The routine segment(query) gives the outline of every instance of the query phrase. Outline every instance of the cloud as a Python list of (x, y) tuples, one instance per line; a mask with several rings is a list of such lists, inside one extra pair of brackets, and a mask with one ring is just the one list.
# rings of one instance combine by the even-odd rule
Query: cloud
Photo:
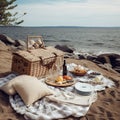
[[(39, 3), (29, 4), (24, 4), (18, 5), (17, 10), (18, 12), (23, 13), (23, 11), (28, 13), (22, 18), (26, 21), (22, 24), (24, 25), (33, 26), (44, 26), (61, 25), (72, 26), (70, 25), (77, 26), (120, 26), (120, 9), (119, 4), (120, 6), (120, 1), (116, 0), (116, 2), (112, 0), (100, 0), (102, 1), (96, 0), (81, 0), (81, 3), (80, 0), (69, 0), (69, 4), (66, 4), (66, 1), (68, 2), (68, 0), (60, 0), (65, 2), (58, 2), (57, 1), (58, 0), (52, 0), (51, 1), (57, 2), (55, 3), (56, 4), (43, 4)], [(49, 0), (45, 0), (46, 2), (50, 0)], [(38, 0), (41, 1), (43, 0)]]

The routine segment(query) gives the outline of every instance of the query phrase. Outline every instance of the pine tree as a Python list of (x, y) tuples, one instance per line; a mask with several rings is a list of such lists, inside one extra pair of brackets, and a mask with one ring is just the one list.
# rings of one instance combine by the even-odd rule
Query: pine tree
[[(13, 9), (16, 7), (17, 7), (17, 5), (13, 5), (13, 3), (17, 0), (0, 0), (0, 25), (6, 25), (4, 26), (11, 25), (18, 25), (22, 23), (23, 21), (24, 23), (24, 20), (20, 20), (19, 22), (19, 18), (21, 17), (16, 17), (17, 14), (18, 16), (18, 12), (16, 12), (13, 14), (9, 11)], [(22, 16), (26, 14), (25, 12)]]

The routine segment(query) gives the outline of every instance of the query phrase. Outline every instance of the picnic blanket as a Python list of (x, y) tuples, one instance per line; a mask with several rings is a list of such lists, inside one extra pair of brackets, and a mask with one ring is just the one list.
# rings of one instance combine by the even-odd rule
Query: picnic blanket
[[(53, 96), (53, 95), (42, 98), (44, 99), (39, 100), (32, 105), (28, 107), (26, 106), (18, 94), (17, 94), (13, 96), (9, 96), (9, 100), (11, 105), (16, 112), (20, 114), (24, 115), (25, 119), (37, 120), (49, 120), (63, 118), (70, 116), (78, 117), (85, 116), (89, 109), (92, 103), (96, 101), (97, 99), (97, 95), (96, 91), (104, 90), (106, 87), (110, 87), (114, 86), (114, 82), (108, 79), (103, 76), (102, 80), (104, 84), (100, 85), (95, 85), (94, 90), (94, 92), (89, 96), (76, 96), (76, 94), (74, 94), (74, 85), (67, 87), (61, 88), (63, 87), (59, 87), (47, 86), (50, 88), (54, 90), (57, 94)], [(16, 76), (15, 74), (11, 74), (3, 78), (0, 78), (0, 86), (4, 85), (7, 82)], [(75, 77), (75, 80), (80, 82), (81, 81), (90, 81), (85, 79), (87, 79), (85, 75), (84, 77)], [(76, 64), (68, 64), (68, 69), (72, 69)], [(84, 102), (83, 103), (79, 102), (75, 102), (79, 100), (78, 99)], [(41, 81), (44, 81), (44, 79), (41, 79)], [(63, 99), (60, 99), (61, 98)]]

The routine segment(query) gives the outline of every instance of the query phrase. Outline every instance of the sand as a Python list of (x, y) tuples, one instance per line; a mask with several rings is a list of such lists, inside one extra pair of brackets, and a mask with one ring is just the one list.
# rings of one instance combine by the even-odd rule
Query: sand
[[(93, 70), (96, 70), (100, 72), (105, 76), (111, 79), (115, 82), (116, 86), (117, 87), (112, 88), (108, 88), (104, 91), (98, 92), (98, 100), (94, 103), (93, 103), (85, 117), (78, 118), (74, 118), (71, 116), (67, 118), (61, 119), (58, 120), (62, 120), (99, 120), (120, 120), (120, 75), (119, 73), (117, 74), (110, 72), (99, 67), (94, 63), (90, 61), (86, 60), (79, 60), (71, 59), (67, 59), (67, 63), (74, 63), (83, 65)], [(7, 95), (1, 91), (0, 92), (0, 120), (25, 120), (23, 116), (15, 112), (12, 108), (9, 102), (9, 100), (8, 95)], [(0, 44), (0, 77), (2, 77), (9, 74), (11, 72), (12, 54), (8, 47)]]

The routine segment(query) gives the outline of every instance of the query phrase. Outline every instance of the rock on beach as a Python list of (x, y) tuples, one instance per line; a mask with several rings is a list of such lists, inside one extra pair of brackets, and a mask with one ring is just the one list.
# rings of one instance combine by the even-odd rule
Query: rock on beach
[(26, 42), (25, 42), (22, 40), (15, 40), (11, 38), (6, 35), (2, 34), (0, 34), (0, 41), (4, 43), (2, 44), (4, 44), (11, 47), (13, 51), (14, 50), (21, 49), (26, 49)]

